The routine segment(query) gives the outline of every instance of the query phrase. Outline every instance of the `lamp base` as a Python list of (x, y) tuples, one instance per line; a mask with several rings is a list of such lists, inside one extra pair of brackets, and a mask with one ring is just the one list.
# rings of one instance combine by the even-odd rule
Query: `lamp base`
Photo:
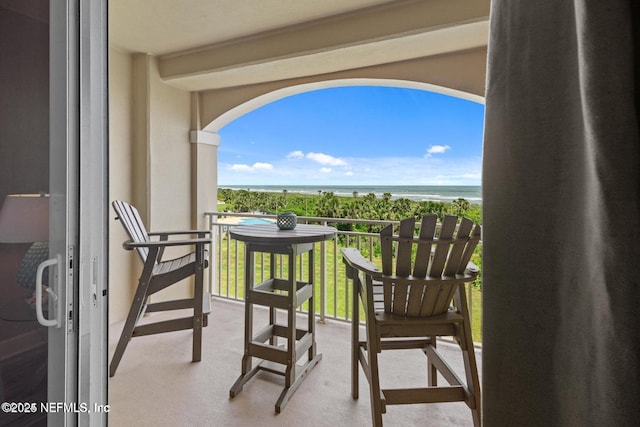
[[(48, 242), (35, 242), (30, 247), (24, 257), (18, 269), (16, 280), (19, 285), (25, 288), (35, 290), (37, 268), (40, 264), (48, 259), (49, 255), (49, 249)], [(44, 275), (43, 280), (43, 284), (48, 286), (48, 275)]]

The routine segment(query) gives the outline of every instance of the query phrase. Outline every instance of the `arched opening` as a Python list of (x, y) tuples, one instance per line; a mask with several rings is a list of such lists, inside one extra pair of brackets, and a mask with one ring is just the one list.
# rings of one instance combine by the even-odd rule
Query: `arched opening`
[[(367, 195), (372, 194), (380, 200), (387, 192), (394, 199), (408, 199), (413, 204), (406, 208), (388, 205), (400, 215), (411, 215), (421, 202), (441, 202), (449, 207), (460, 197), (477, 206), (471, 218), (481, 223), (481, 201), (480, 180), (484, 105), (479, 97), (420, 83), (383, 80), (350, 80), (334, 86), (331, 82), (296, 87), (269, 93), (247, 102), (222, 115), (206, 128), (216, 129), (221, 137), (221, 144), (218, 149), (218, 182), (220, 188), (285, 193), (289, 200), (297, 193), (319, 196), (322, 192), (344, 197), (344, 209), (336, 215), (369, 220), (392, 219), (378, 209), (347, 210), (359, 195), (358, 204), (368, 206)], [(474, 338), (481, 342), (481, 283), (473, 289)], [(253, 209), (270, 212), (275, 209), (254, 204)], [(298, 214), (317, 216), (305, 206)], [(289, 204), (286, 209), (297, 209), (293, 204)], [(330, 216), (330, 212), (323, 212), (321, 216)]]
[(371, 86), (414, 89), (437, 93), (478, 103), (484, 104), (484, 98), (476, 95), (445, 87), (427, 83), (403, 80), (362, 78), (342, 79), (327, 80), (310, 83), (289, 86), (279, 89), (265, 92), (235, 106), (211, 120), (202, 130), (210, 132), (216, 132), (229, 123), (238, 118), (262, 106), (290, 96), (322, 89), (344, 87)]

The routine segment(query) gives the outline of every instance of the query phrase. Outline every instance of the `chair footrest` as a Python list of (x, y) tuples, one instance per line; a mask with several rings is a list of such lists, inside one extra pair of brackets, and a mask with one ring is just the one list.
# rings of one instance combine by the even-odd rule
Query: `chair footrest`
[[(288, 309), (290, 304), (291, 299), (290, 292), (292, 292), (289, 281), (276, 278), (272, 278), (261, 283), (251, 290), (247, 291), (246, 303), (255, 304), (270, 307), (284, 309)], [(313, 288), (311, 284), (303, 281), (296, 281), (295, 288), (297, 305), (299, 306), (313, 296)]]
[[(187, 329), (193, 329), (194, 321), (194, 316), (172, 319), (164, 321), (138, 325), (134, 329), (132, 337), (155, 334), (165, 332), (169, 332)], [(194, 298), (184, 299), (148, 304), (146, 308), (146, 312), (157, 312), (184, 309), (193, 309)], [(211, 312), (211, 297), (210, 293), (206, 292), (203, 294), (202, 309), (203, 318), (202, 323), (202, 327), (208, 326), (208, 316)]]
[(448, 386), (446, 387), (418, 388), (398, 389), (383, 389), (382, 392), (385, 398), (386, 405), (409, 404), (426, 403), (466, 401), (466, 394), (463, 386)]
[[(183, 299), (176, 300), (159, 302), (155, 303), (147, 304), (146, 309), (146, 313), (157, 312), (175, 310), (185, 309), (189, 309), (194, 307), (194, 298), (187, 298)], [(211, 311), (211, 297), (210, 293), (206, 292), (203, 295), (203, 314), (209, 315)]]
[(181, 318), (140, 325), (135, 327), (131, 337), (134, 337), (157, 334), (159, 333), (170, 332), (189, 329), (193, 329), (194, 323), (194, 316)]

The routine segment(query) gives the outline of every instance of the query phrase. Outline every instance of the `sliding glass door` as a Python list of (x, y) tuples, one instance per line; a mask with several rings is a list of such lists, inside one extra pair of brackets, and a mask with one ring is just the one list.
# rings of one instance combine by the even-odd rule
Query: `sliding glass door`
[(80, 0), (0, 0), (0, 187), (0, 359), (0, 425), (106, 425), (106, 318), (105, 249), (106, 127), (106, 3)]

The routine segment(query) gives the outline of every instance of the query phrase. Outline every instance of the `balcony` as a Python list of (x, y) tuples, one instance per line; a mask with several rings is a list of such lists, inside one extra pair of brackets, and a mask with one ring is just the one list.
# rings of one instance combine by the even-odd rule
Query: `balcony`
[[(341, 231), (335, 240), (317, 244), (316, 251), (317, 280), (316, 295), (320, 301), (316, 307), (318, 350), (324, 358), (311, 372), (280, 414), (274, 414), (274, 404), (283, 386), (283, 377), (263, 372), (250, 381), (236, 398), (229, 399), (229, 390), (239, 375), (243, 351), (244, 293), (244, 245), (229, 238), (229, 220), (210, 215), (212, 229), (217, 231), (211, 250), (212, 313), (209, 318), (209, 326), (203, 330), (203, 360), (198, 363), (191, 363), (191, 331), (184, 331), (138, 338), (130, 343), (117, 373), (109, 382), (110, 422), (114, 425), (173, 425), (276, 426), (291, 425), (334, 426), (339, 425), (366, 426), (371, 424), (368, 384), (361, 374), (359, 400), (352, 400), (350, 392), (350, 305), (351, 291), (345, 278), (338, 245), (354, 246), (373, 256), (376, 233), (360, 233)], [(472, 426), (471, 413), (464, 403), (390, 406), (384, 418), (386, 426), (430, 425), (437, 426)], [(381, 360), (382, 386), (421, 386), (426, 380), (426, 363), (419, 351), (384, 354)], [(443, 341), (438, 346), (449, 354), (452, 366), (463, 376), (463, 368), (459, 350), (450, 343)], [(355, 220), (301, 217), (298, 221), (333, 225), (354, 224)], [(122, 327), (122, 321), (110, 327), (111, 355)], [(267, 311), (256, 308), (255, 321), (257, 327), (267, 322)], [(269, 258), (255, 260), (258, 278), (268, 266)], [(274, 216), (242, 214), (244, 218), (268, 220)], [(389, 222), (385, 221), (356, 221), (375, 227)], [(477, 357), (481, 371), (481, 351), (478, 345)], [(153, 322), (166, 315), (153, 313)], [(276, 258), (277, 268), (285, 268), (282, 261)], [(240, 215), (228, 214), (234, 218)]]

